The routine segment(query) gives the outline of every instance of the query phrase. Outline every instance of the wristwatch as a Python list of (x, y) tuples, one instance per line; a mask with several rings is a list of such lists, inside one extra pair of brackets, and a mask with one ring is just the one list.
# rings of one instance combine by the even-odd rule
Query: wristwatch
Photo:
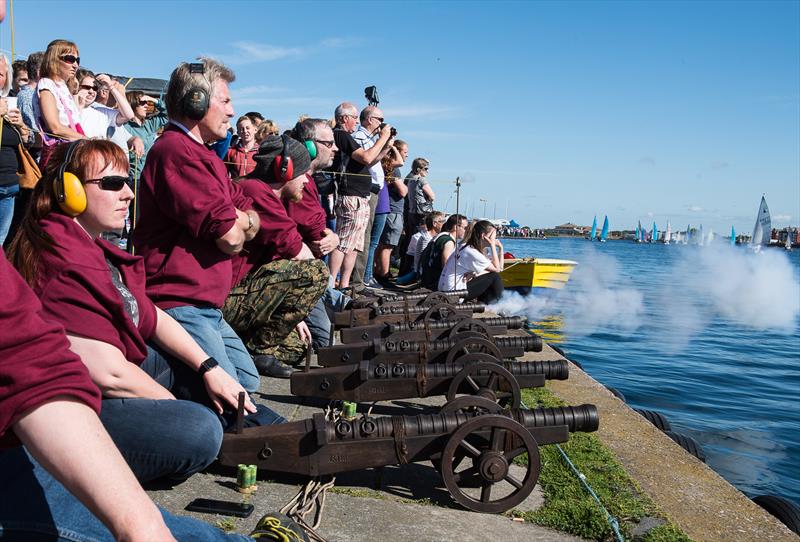
[(218, 366), (218, 363), (216, 359), (210, 356), (209, 358), (202, 362), (198, 370), (198, 374), (201, 378), (206, 372)]

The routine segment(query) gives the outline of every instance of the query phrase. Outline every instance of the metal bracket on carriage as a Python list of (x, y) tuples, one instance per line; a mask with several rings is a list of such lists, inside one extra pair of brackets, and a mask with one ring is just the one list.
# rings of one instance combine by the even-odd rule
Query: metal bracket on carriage
[(317, 363), (321, 366), (331, 366), (351, 364), (365, 360), (417, 362), (421, 361), (450, 363), (456, 360), (459, 356), (476, 352), (490, 353), (499, 358), (513, 358), (521, 356), (526, 352), (538, 352), (542, 350), (542, 339), (536, 335), (516, 336), (493, 336), (489, 337), (473, 331), (465, 331), (449, 339), (426, 341), (379, 339), (358, 343), (338, 345), (317, 349)]
[(520, 407), (520, 388), (544, 387), (545, 380), (566, 380), (569, 375), (568, 363), (565, 359), (527, 362), (503, 361), (487, 353), (474, 353), (465, 355), (448, 364), (422, 364), (395, 362), (365, 361), (343, 366), (321, 368), (295, 372), (290, 377), (291, 393), (296, 396), (313, 397), (328, 399), (368, 402), (445, 395), (449, 401), (464, 395), (481, 397), (512, 408)]
[(459, 290), (448, 292), (428, 291), (409, 294), (364, 296), (363, 294), (350, 304), (350, 308), (375, 308), (379, 306), (387, 306), (392, 305), (401, 306), (406, 304), (409, 306), (431, 306), (438, 303), (453, 304), (457, 303), (468, 294), (467, 290)]
[(411, 340), (435, 340), (448, 338), (463, 331), (477, 331), (489, 336), (504, 335), (510, 330), (522, 329), (525, 325), (527, 320), (522, 317), (502, 317), (474, 318), (461, 315), (449, 320), (438, 320), (376, 324), (368, 326), (362, 326), (340, 329), (340, 341), (345, 344), (368, 341), (376, 339)]
[(485, 311), (486, 305), (478, 303), (469, 303), (455, 304), (439, 303), (429, 307), (423, 306), (388, 305), (371, 308), (356, 308), (334, 313), (333, 322), (336, 328), (362, 326), (375, 324), (425, 320), (447, 320), (464, 315), (470, 318), (474, 312), (481, 313)]
[[(599, 428), (599, 414), (594, 404), (570, 407), (507, 410), (500, 413), (485, 413), (491, 410), (461, 408), (438, 413), (413, 416), (362, 417), (350, 420), (326, 421), (322, 413), (301, 421), (243, 429), (240, 434), (230, 433), (224, 435), (219, 457), (221, 465), (255, 464), (258, 468), (273, 472), (316, 476), (390, 465), (434, 460), (446, 486), (455, 501), (471, 510), (490, 513), (504, 512), (521, 503), (532, 491), (540, 474), (539, 445), (567, 442), (570, 432), (593, 432)], [(525, 453), (529, 454), (527, 464), (516, 470), (512, 468), (513, 460)]]

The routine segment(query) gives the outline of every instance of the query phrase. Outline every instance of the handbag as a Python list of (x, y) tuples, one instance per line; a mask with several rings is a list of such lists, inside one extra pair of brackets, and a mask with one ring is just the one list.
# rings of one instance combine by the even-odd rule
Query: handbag
[(20, 188), (29, 189), (33, 189), (36, 185), (42, 176), (41, 171), (33, 157), (24, 146), (23, 144), (19, 144), (17, 150), (19, 184)]

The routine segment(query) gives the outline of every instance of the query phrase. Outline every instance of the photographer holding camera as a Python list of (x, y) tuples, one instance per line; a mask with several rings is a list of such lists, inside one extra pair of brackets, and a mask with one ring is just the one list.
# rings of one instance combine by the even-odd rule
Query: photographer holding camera
[[(385, 125), (381, 129), (382, 113), (378, 108), (370, 106), (361, 112), (362, 128), (369, 141), (362, 146), (351, 134), (356, 131), (357, 111), (353, 104), (344, 102), (338, 106), (335, 113), (337, 125), (334, 131), (334, 139), (339, 151), (335, 157), (331, 170), (337, 174), (338, 196), (335, 208), (336, 220), (336, 232), (340, 239), (339, 245), (329, 256), (330, 275), (334, 277), (341, 272), (339, 287), (344, 288), (349, 286), (358, 251), (364, 251), (368, 246), (368, 238), (365, 244), (365, 233), (371, 225), (374, 207), (370, 207), (373, 179), (373, 173), (369, 168), (376, 165), (380, 171), (380, 161), (387, 152), (392, 143), (391, 126)], [(381, 183), (383, 174), (381, 169)]]

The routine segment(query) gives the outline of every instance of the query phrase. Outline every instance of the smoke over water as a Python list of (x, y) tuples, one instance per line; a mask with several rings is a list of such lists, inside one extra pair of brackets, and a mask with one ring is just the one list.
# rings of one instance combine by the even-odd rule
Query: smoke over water
[(566, 288), (546, 297), (533, 295), (524, 297), (514, 292), (507, 292), (491, 310), (505, 314), (523, 315), (534, 321), (556, 313), (563, 317), (565, 334), (572, 336), (606, 332), (629, 336), (647, 322), (659, 326), (669, 349), (679, 349), (687, 345), (691, 338), (718, 319), (743, 327), (780, 333), (792, 333), (796, 328), (800, 311), (800, 284), (796, 270), (783, 250), (771, 249), (755, 254), (739, 247), (718, 244), (705, 247), (676, 247), (675, 257), (649, 271), (644, 278), (633, 276), (631, 270), (622, 268), (617, 259), (590, 246), (578, 259), (579, 263)]

